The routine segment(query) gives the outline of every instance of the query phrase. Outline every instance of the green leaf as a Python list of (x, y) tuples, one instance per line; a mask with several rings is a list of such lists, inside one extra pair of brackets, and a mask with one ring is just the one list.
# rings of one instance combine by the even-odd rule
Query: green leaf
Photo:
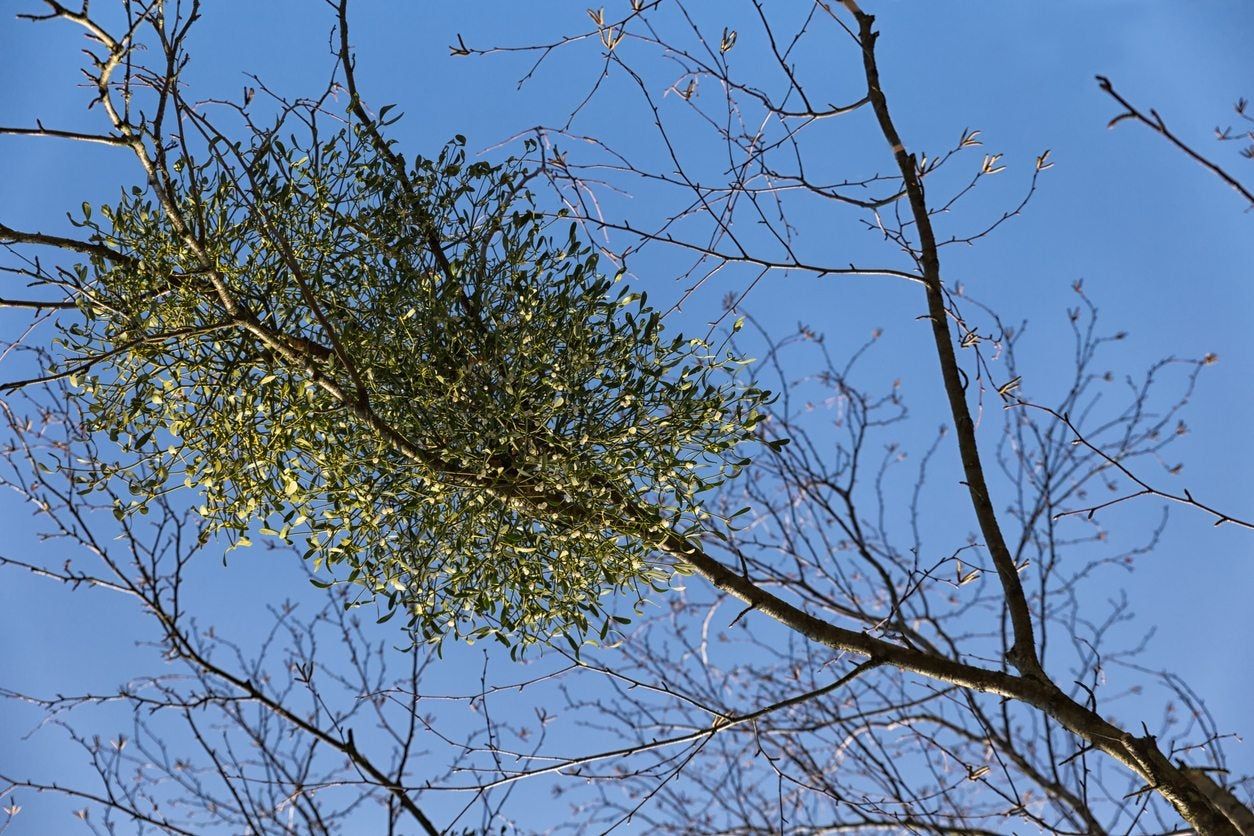
[[(660, 529), (629, 537), (619, 532), (621, 491), (657, 508), (683, 536), (718, 535), (702, 495), (747, 461), (767, 396), (737, 377), (742, 359), (719, 355), (704, 342), (671, 337), (645, 297), (599, 273), (597, 255), (567, 217), (557, 229), (516, 186), (530, 174), (518, 164), (468, 163), (460, 136), (436, 159), (414, 159), (410, 186), (398, 181), (392, 161), (349, 127), (336, 136), (277, 138), (247, 174), (255, 186), (242, 195), (229, 157), (174, 176), (169, 199), (203, 217), (205, 258), (281, 337), (221, 327), (221, 309), (192, 283), (172, 287), (168, 277), (204, 268), (178, 228), (141, 190), (123, 196), (101, 233), (136, 261), (80, 274), (90, 304), (59, 332), (64, 357), (104, 357), (81, 394), (97, 431), (125, 446), (138, 511), (167, 488), (167, 478), (192, 486), (208, 528), (248, 546), (247, 532), (306, 538), (305, 558), (316, 567), (347, 566), (340, 577), (362, 589), (356, 600), (404, 610), (416, 639), (493, 634), (512, 649), (564, 635), (574, 642), (607, 629), (608, 597), (667, 591), (672, 573), (651, 574)], [(430, 230), (449, 243), (445, 264), (437, 263), (426, 241)], [(160, 428), (171, 436), (158, 462), (147, 449)], [(281, 248), (307, 268), (302, 287)], [(337, 350), (329, 353), (326, 321), (332, 322)], [(520, 504), (523, 487), (544, 499)], [(394, 118), (386, 107), (375, 123)]]

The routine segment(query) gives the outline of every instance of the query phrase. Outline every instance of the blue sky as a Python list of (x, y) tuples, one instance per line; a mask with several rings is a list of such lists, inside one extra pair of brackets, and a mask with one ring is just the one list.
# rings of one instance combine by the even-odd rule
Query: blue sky
[[(1253, 217), (1234, 194), (1147, 131), (1129, 124), (1107, 131), (1114, 104), (1099, 92), (1092, 76), (1106, 74), (1133, 101), (1156, 107), (1181, 134), (1248, 173), (1253, 165), (1211, 142), (1211, 127), (1228, 122), (1234, 99), (1254, 95), (1254, 6), (1237, 0), (1200, 4), (1106, 0), (1099, 2), (866, 2), (880, 17), (880, 57), (886, 89), (906, 142), (914, 149), (940, 150), (968, 128), (981, 129), (987, 152), (1002, 152), (1009, 171), (952, 223), (992, 216), (1019, 195), (1034, 157), (1048, 147), (1055, 162), (1026, 212), (976, 247), (945, 252), (944, 273), (1013, 321), (1033, 321), (1024, 351), (1025, 386), (1048, 391), (1069, 351), (1064, 330), (1072, 283), (1081, 277), (1110, 329), (1130, 332), (1111, 357), (1113, 370), (1134, 372), (1160, 356), (1218, 354), (1186, 416), (1192, 431), (1169, 455), (1185, 465), (1179, 478), (1152, 471), (1153, 479), (1249, 517), (1253, 492), (1254, 360), (1254, 288), (1249, 247)], [(586, 27), (584, 4), (360, 0), (352, 11), (363, 92), (375, 106), (395, 101), (406, 116), (393, 133), (410, 153), (433, 153), (456, 132), (477, 152), (536, 125), (560, 123), (591, 81), (597, 49), (560, 55), (521, 90), (515, 84), (530, 62), (519, 57), (453, 58), (446, 49), (459, 32), (473, 45), (541, 41)], [(1221, 726), (1251, 741), (1233, 746), (1234, 763), (1254, 773), (1253, 648), (1254, 537), (1181, 509), (1157, 551), (1128, 574), (1108, 578), (1126, 589), (1139, 617), (1134, 630), (1157, 630), (1146, 663), (1176, 671), (1206, 697)], [(37, 690), (76, 689), (125, 680), (148, 658), (132, 645), (140, 622), (124, 608), (9, 573), (0, 584), (0, 634), (9, 638), (3, 685)], [(316, 90), (329, 74), (331, 16), (321, 3), (277, 0), (262, 4), (208, 3), (187, 80), (205, 95), (239, 95), (249, 71), (290, 95)], [(915, 288), (770, 275), (749, 297), (746, 309), (784, 328), (801, 319), (830, 334), (835, 346), (857, 345), (875, 326), (885, 328), (886, 341), (875, 362), (887, 378), (901, 377), (928, 422), (934, 374), (916, 318), (922, 307)], [(108, 198), (136, 175), (118, 151), (0, 137), (0, 220), (21, 227), (63, 231), (65, 209)], [(0, 73), (11, 81), (0, 99), (0, 123), (91, 127), (77, 75), (79, 35), (65, 27), (36, 26), (0, 19)], [(203, 604), (245, 624), (259, 617), (274, 585), (299, 582), (290, 569), (266, 564), (270, 556), (235, 551), (227, 562), (200, 566)], [(65, 747), (13, 739), (32, 717), (0, 702), (0, 768), (53, 775), (72, 770)], [(655, 155), (650, 127), (612, 79), (608, 94), (585, 113), (576, 128)], [(854, 224), (831, 229), (817, 218), (800, 218), (809, 246), (871, 251), (876, 242)], [(683, 289), (668, 278), (677, 262), (655, 252), (633, 263), (634, 280), (663, 300)], [(700, 331), (723, 294), (746, 280), (732, 271), (673, 318), (673, 326)], [(0, 503), (6, 549), (34, 549), (31, 515), (10, 501)], [(29, 808), (10, 833), (46, 833), (64, 815), (28, 797)], [(1111, 528), (1136, 531), (1159, 513), (1153, 501), (1119, 510)], [(476, 655), (454, 657), (447, 680), (478, 676)], [(833, 89), (850, 65), (832, 57)], [(1115, 587), (1091, 592), (1098, 610)], [(9, 335), (18, 319), (5, 313), (0, 324)], [(36, 5), (21, 0), (4, 12)]]

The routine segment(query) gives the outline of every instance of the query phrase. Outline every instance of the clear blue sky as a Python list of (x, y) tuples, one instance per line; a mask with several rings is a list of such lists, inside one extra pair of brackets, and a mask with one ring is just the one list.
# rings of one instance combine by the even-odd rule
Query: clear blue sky
[[(1048, 390), (1052, 361), (1070, 355), (1062, 329), (1072, 281), (1082, 278), (1110, 328), (1129, 331), (1111, 367), (1133, 373), (1159, 356), (1219, 354), (1186, 416), (1192, 431), (1170, 454), (1186, 466), (1176, 480), (1155, 471), (1153, 478), (1248, 516), (1254, 507), (1254, 397), (1254, 263), (1250, 249), (1254, 220), (1238, 197), (1148, 132), (1131, 125), (1105, 130), (1114, 110), (1092, 79), (1107, 74), (1133, 100), (1158, 107), (1170, 123), (1208, 152), (1221, 153), (1253, 180), (1254, 164), (1213, 146), (1210, 129), (1228, 121), (1234, 99), (1254, 95), (1254, 5), (1237, 0), (1199, 4), (1113, 0), (1059, 2), (864, 2), (880, 16), (883, 81), (907, 143), (916, 150), (941, 150), (967, 128), (980, 128), (988, 151), (1005, 153), (1007, 186), (970, 210), (989, 213), (1011, 200), (1036, 154), (1049, 147), (1056, 163), (1027, 212), (977, 247), (946, 252), (945, 272), (1012, 321), (1032, 319), (1035, 338), (1024, 348), (1027, 370)], [(597, 68), (593, 49), (543, 71), (520, 91), (515, 85), (528, 63), (515, 58), (456, 59), (446, 49), (459, 32), (473, 45), (531, 42), (586, 28), (585, 4), (358, 0), (353, 13), (363, 92), (376, 105), (395, 101), (406, 115), (394, 133), (411, 153), (433, 153), (456, 132), (477, 152), (534, 125), (561, 123)], [(1254, 772), (1254, 606), (1254, 537), (1181, 510), (1156, 553), (1119, 581), (1135, 605), (1137, 630), (1157, 629), (1146, 663), (1176, 671), (1206, 698), (1220, 725), (1250, 741), (1231, 748), (1237, 771)], [(7, 638), (0, 686), (44, 692), (114, 685), (145, 668), (146, 651), (132, 647), (138, 622), (124, 606), (8, 573), (0, 581), (0, 635)], [(331, 68), (326, 42), (333, 22), (323, 4), (309, 0), (208, 3), (187, 81), (203, 94), (237, 97), (250, 71), (284, 94), (316, 91)], [(916, 291), (771, 276), (752, 293), (747, 309), (785, 327), (801, 319), (850, 343), (884, 326), (883, 376), (902, 378), (928, 422), (932, 357), (918, 354)], [(15, 226), (61, 231), (66, 209), (108, 198), (135, 174), (118, 152), (0, 137), (0, 220)], [(0, 123), (92, 127), (77, 73), (80, 36), (68, 28), (19, 23), (0, 19)], [(227, 563), (201, 565), (203, 606), (242, 626), (254, 623), (272, 597), (305, 594), (290, 569), (266, 564), (267, 556), (236, 551)], [(74, 752), (42, 736), (18, 743), (33, 715), (0, 701), (0, 771), (71, 775)], [(635, 110), (602, 104), (585, 116), (584, 130), (610, 132), (621, 145), (648, 145), (651, 134)], [(27, 793), (13, 834), (66, 833), (67, 815)], [(5, 549), (32, 549), (30, 513), (5, 500), (0, 506)], [(723, 294), (743, 279), (733, 274), (687, 308), (677, 324), (698, 329)], [(658, 255), (636, 279), (663, 299), (678, 291)], [(846, 230), (813, 230), (818, 242), (868, 246), (852, 223)], [(1124, 529), (1157, 517), (1153, 502), (1120, 512)], [(479, 676), (474, 656), (457, 657), (442, 677)], [(36, 7), (35, 0), (4, 3), (4, 13)], [(0, 324), (8, 335), (18, 319), (6, 314)], [(1094, 591), (1094, 607), (1116, 592)]]

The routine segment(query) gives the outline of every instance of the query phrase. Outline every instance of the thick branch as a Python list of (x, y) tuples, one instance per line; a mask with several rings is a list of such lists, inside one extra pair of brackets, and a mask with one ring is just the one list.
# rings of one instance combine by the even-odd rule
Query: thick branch
[(1147, 788), (1161, 793), (1200, 833), (1240, 835), (1232, 823), (1201, 790), (1161, 753), (1153, 736), (1137, 737), (1118, 729), (1093, 712), (1070, 699), (1045, 675), (1037, 656), (1031, 616), (1016, 566), (1005, 541), (984, 475), (978, 445), (948, 322), (937, 245), (915, 156), (908, 153), (891, 117), (880, 81), (874, 47), (878, 34), (874, 30), (874, 17), (862, 11), (855, 0), (842, 0), (857, 22), (871, 102), (882, 132), (902, 174), (919, 237), (919, 258), (925, 282), (929, 317), (951, 411), (970, 498), (1005, 595), (1015, 640), (1006, 657), (1024, 676), (1014, 680), (1023, 688), (1025, 700), (1061, 722), (1064, 726), (1133, 769), (1147, 781)]
[(0, 223), (0, 243), (11, 244), (30, 244), (47, 246), (71, 252), (100, 257), (115, 263), (134, 265), (135, 259), (102, 244), (90, 242), (37, 232), (28, 232), (15, 229)]
[(846, 5), (857, 19), (864, 66), (873, 109), (885, 140), (890, 147), (903, 179), (913, 217), (918, 228), (920, 250), (918, 257), (922, 268), (928, 311), (942, 377), (951, 413), (970, 500), (1004, 592), (1015, 640), (1006, 655), (1009, 662), (1026, 675), (1045, 678), (1037, 654), (1031, 614), (1015, 562), (1004, 537), (983, 471), (975, 430), (949, 325), (936, 240), (915, 158), (907, 151), (890, 115), (886, 97), (882, 89), (874, 47), (878, 34), (873, 29), (874, 17), (861, 11), (855, 3), (847, 0)]

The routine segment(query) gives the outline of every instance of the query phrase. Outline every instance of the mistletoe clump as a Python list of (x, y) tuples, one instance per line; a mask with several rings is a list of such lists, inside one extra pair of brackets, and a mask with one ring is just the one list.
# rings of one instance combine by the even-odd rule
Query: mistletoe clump
[(752, 438), (765, 392), (737, 385), (728, 373), (739, 361), (696, 342), (666, 336), (658, 312), (599, 272), (597, 256), (576, 234), (536, 211), (520, 164), (466, 163), (460, 138), (435, 159), (404, 163), (351, 127), (326, 140), (287, 143), (261, 135), (248, 147), (211, 142), (200, 164), (182, 157), (162, 179), (81, 220), (116, 257), (100, 256), (76, 272), (82, 320), (63, 328), (64, 364), (87, 399), (93, 430), (106, 432), (133, 456), (107, 476), (130, 479), (136, 509), (180, 479), (201, 493), (207, 527), (245, 545), (256, 531), (307, 546), (306, 558), (364, 589), (359, 599), (382, 601), (388, 617), (401, 611), (419, 639), (496, 636), (507, 643), (608, 630), (612, 595), (665, 587), (677, 565), (659, 558), (658, 543), (709, 527), (699, 496), (743, 465), (736, 448)]

